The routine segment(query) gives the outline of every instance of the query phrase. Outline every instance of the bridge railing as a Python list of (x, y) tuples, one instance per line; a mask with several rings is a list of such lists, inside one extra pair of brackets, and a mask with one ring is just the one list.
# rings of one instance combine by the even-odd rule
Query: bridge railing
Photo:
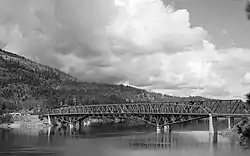
[(53, 111), (48, 112), (48, 114), (60, 115), (61, 114), (123, 114), (121, 113), (130, 114), (160, 114), (182, 114), (199, 115), (203, 114), (203, 115), (211, 113), (209, 110), (198, 105), (192, 105), (164, 102), (161, 102), (157, 103), (140, 103), (130, 104), (132, 103), (126, 104), (118, 104), (98, 105), (92, 105), (78, 106), (74, 106), (64, 107), (52, 110)]

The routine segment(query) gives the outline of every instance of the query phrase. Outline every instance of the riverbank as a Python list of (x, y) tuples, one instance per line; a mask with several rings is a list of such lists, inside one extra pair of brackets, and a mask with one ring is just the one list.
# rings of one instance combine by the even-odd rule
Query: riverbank
[(219, 132), (219, 135), (226, 136), (237, 136), (240, 140), (240, 145), (248, 149), (250, 149), (250, 118), (245, 118), (243, 119), (233, 127), (234, 128), (224, 130), (224, 131)]
[(12, 120), (0, 124), (0, 128), (19, 128), (23, 127), (28, 128), (32, 128), (45, 127), (47, 126), (47, 122), (44, 118), (44, 120), (40, 120), (38, 115), (24, 115), (22, 116), (16, 116), (12, 118)]
[(231, 129), (227, 129), (219, 132), (220, 135), (227, 136), (237, 135), (239, 136), (244, 134), (245, 136), (245, 134), (248, 130), (250, 126), (250, 118), (245, 118), (243, 119), (232, 127)]

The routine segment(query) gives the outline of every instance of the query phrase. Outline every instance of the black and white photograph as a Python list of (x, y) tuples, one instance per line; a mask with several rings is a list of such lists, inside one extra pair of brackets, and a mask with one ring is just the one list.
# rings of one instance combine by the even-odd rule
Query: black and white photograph
[(0, 0), (0, 156), (250, 156), (250, 0)]

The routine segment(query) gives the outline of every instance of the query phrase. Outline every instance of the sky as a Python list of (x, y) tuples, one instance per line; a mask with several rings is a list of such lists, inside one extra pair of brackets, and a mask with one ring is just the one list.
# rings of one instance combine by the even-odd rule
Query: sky
[(250, 21), (248, 21), (244, 10), (246, 2), (245, 0), (120, 0), (31, 0), (0, 0), (0, 48), (22, 55), (41, 63), (57, 68), (74, 76), (82, 81), (130, 85), (156, 92), (178, 96), (203, 96), (211, 98), (232, 99), (242, 99), (246, 93), (250, 91), (250, 43)]

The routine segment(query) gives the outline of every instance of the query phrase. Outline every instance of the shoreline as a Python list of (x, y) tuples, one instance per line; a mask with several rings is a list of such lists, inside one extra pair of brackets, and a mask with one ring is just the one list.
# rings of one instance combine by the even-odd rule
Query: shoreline
[(47, 127), (46, 121), (42, 120), (40, 120), (38, 115), (23, 115), (25, 116), (21, 116), (13, 117), (13, 120), (10, 122), (0, 124), (0, 128), (8, 128), (6, 129), (13, 128), (18, 128), (25, 127), (32, 128)]
[(227, 129), (218, 133), (219, 135), (227, 137), (231, 137), (235, 136), (239, 138), (240, 140), (239, 145), (245, 148), (246, 149), (250, 149), (250, 118), (245, 118), (243, 119), (232, 128), (231, 129)]

